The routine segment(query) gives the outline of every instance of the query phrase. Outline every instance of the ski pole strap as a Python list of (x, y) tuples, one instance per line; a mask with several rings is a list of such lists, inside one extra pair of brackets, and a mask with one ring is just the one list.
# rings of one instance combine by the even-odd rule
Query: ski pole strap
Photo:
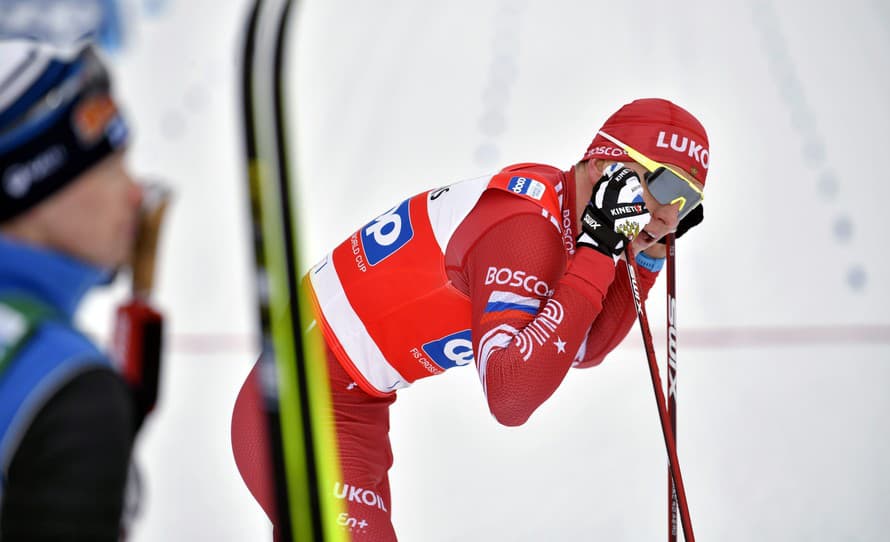
[(47, 305), (27, 297), (16, 295), (0, 296), (0, 379), (15, 356), (27, 342), (44, 321), (62, 318), (58, 311)]
[(659, 272), (664, 265), (666, 258), (654, 258), (648, 255), (643, 252), (639, 252), (635, 258), (637, 265), (652, 272)]

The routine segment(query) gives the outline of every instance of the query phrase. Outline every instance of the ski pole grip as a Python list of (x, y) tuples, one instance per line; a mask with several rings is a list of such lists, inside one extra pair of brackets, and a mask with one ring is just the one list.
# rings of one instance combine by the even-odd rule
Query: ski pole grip
[(145, 183), (143, 187), (143, 199), (139, 219), (139, 226), (134, 246), (130, 264), (132, 271), (132, 288), (135, 296), (144, 298), (148, 298), (153, 288), (156, 254), (160, 228), (171, 197), (171, 191), (161, 183)]

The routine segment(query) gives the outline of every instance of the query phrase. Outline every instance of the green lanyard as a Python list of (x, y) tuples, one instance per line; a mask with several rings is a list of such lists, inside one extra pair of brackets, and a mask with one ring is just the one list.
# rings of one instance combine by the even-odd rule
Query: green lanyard
[(44, 321), (59, 318), (58, 311), (43, 303), (21, 295), (0, 296), (0, 378), (18, 352), (27, 342)]

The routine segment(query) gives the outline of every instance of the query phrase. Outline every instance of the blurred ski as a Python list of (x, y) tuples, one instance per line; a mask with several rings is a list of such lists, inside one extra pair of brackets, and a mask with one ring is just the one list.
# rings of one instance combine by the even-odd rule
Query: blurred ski
[(309, 328), (312, 321), (311, 307), (300, 291), (300, 224), (296, 215), (297, 181), (291, 174), (287, 143), (283, 78), (284, 50), (293, 2), (289, 0), (256, 0), (250, 15), (244, 49), (242, 90), (248, 189), (253, 236), (262, 353), (260, 381), (269, 424), (277, 508), (276, 529), (281, 540), (308, 541), (345, 541), (349, 538), (335, 522), (342, 512), (342, 502), (334, 498), (334, 482), (339, 479), (336, 446), (332, 428), (322, 423), (330, 411), (330, 395), (321, 344), (300, 332)]

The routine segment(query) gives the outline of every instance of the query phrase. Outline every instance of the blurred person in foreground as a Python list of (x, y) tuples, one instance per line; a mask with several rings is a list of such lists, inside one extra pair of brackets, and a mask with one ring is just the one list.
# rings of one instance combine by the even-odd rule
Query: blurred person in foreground
[(110, 282), (115, 273), (129, 258), (137, 229), (142, 190), (130, 176), (123, 162), (129, 131), (112, 97), (108, 72), (91, 44), (78, 44), (63, 49), (29, 41), (0, 41), (0, 470), (0, 538), (4, 540), (118, 541), (133, 442), (141, 418), (129, 386), (113, 367), (109, 356), (74, 326), (74, 315), (88, 290)]
[[(567, 170), (530, 162), (509, 166), (496, 174), (449, 185), (408, 198), (355, 232), (308, 272), (303, 282), (314, 305), (315, 324), (310, 332), (323, 334), (342, 475), (329, 491), (345, 502), (346, 515), (331, 519), (350, 532), (354, 541), (394, 541), (388, 473), (393, 461), (389, 437), (389, 411), (397, 392), (417, 380), (460, 366), (475, 366), (491, 415), (504, 426), (520, 426), (558, 388), (571, 367), (594, 367), (625, 338), (637, 316), (623, 252), (629, 242), (639, 269), (640, 294), (645, 299), (665, 262), (664, 236), (674, 231), (678, 237), (703, 220), (701, 201), (710, 159), (707, 134), (699, 121), (686, 110), (665, 99), (639, 99), (620, 108), (600, 128), (580, 161)], [(242, 388), (233, 413), (232, 436), (236, 462), (247, 485), (274, 522), (274, 504), (263, 447), (264, 431), (255, 368)]]

